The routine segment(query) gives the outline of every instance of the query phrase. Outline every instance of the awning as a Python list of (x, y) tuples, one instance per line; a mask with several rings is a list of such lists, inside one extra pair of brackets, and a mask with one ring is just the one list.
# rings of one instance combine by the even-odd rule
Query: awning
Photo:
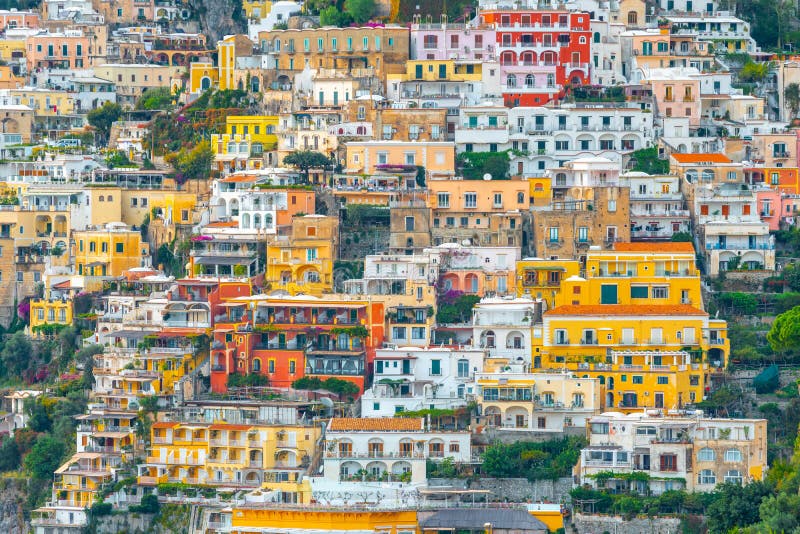
[(120, 439), (132, 435), (133, 431), (131, 433), (123, 432), (98, 432), (92, 433), (92, 437), (105, 438), (111, 438)]
[(226, 301), (228, 302), (219, 303), (218, 306), (227, 307), (234, 307), (245, 306), (250, 303), (246, 302), (238, 302)]
[(234, 257), (226, 257), (207, 256), (203, 257), (199, 257), (195, 259), (195, 264), (206, 265), (240, 265), (249, 264), (255, 262), (257, 258), (248, 256)]
[(565, 272), (567, 268), (559, 266), (542, 266), (534, 265), (532, 266), (523, 266), (524, 270), (547, 271), (558, 271)]
[(140, 330), (127, 330), (124, 329), (116, 331), (108, 332), (101, 335), (107, 338), (129, 338), (131, 339), (143, 337), (156, 334), (159, 331), (155, 330), (150, 330), (146, 331)]

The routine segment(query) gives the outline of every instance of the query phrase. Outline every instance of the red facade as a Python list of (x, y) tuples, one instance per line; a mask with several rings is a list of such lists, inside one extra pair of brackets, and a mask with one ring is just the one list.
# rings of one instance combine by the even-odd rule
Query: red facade
[(504, 103), (508, 106), (539, 106), (563, 95), (563, 89), (566, 84), (578, 85), (590, 83), (591, 42), (590, 15), (584, 12), (544, 11), (500, 9), (481, 12), (481, 22), (493, 26), (496, 30), (497, 57), (506, 82), (503, 86)]

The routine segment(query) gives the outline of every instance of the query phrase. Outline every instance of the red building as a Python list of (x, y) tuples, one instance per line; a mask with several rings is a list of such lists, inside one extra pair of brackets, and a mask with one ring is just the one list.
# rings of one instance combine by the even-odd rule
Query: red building
[(323, 380), (333, 377), (355, 383), (363, 391), (369, 374), (376, 347), (381, 346), (384, 338), (384, 304), (367, 301), (323, 299), (311, 297), (269, 297), (265, 296), (226, 302), (227, 318), (217, 322), (211, 349), (211, 387), (214, 392), (224, 392), (227, 388), (227, 375), (235, 373), (244, 374), (255, 373), (268, 377), (270, 387), (287, 388), (296, 380), (305, 376), (313, 376)]
[(579, 85), (589, 83), (591, 46), (590, 14), (583, 12), (523, 10), (505, 8), (483, 10), (480, 15), (481, 23), (495, 27), (497, 54), (503, 76), (502, 88), (505, 105), (510, 107), (527, 106), (540, 106), (561, 95), (565, 84)]

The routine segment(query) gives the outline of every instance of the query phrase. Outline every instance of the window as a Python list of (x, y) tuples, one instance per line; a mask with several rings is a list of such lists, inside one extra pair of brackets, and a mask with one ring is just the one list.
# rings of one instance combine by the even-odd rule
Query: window
[(725, 463), (734, 463), (742, 461), (742, 455), (740, 450), (733, 448), (725, 451)]
[(497, 208), (501, 208), (503, 206), (503, 202), (502, 193), (494, 193), (493, 203), (493, 207)]
[(449, 208), (449, 193), (438, 193), (437, 195), (437, 199), (438, 207), (441, 208)]
[(404, 327), (393, 327), (392, 330), (392, 335), (393, 339), (404, 340), (406, 339), (406, 328)]
[(657, 384), (660, 385), (668, 385), (669, 383), (669, 377), (667, 376), (658, 376), (657, 379)]
[(643, 376), (639, 375), (633, 375), (632, 378), (632, 383), (635, 384), (643, 384)]
[(275, 361), (274, 359), (270, 359), (268, 362), (268, 372), (270, 373), (274, 373), (275, 371)]
[(706, 447), (701, 449), (698, 453), (697, 459), (701, 462), (710, 462), (716, 460), (716, 454), (714, 450), (710, 448)]
[(434, 49), (438, 47), (438, 39), (436, 35), (425, 35), (423, 38), (423, 47), (426, 49)]
[(441, 360), (436, 359), (432, 359), (434, 360), (431, 360), (431, 366), (430, 375), (433, 376), (439, 376), (442, 374), (441, 371)]
[(674, 454), (662, 454), (660, 457), (660, 471), (677, 471), (677, 456)]
[(668, 286), (658, 286), (652, 288), (652, 298), (657, 299), (668, 299)]
[(550, 227), (549, 230), (549, 241), (552, 243), (557, 243), (559, 240), (559, 227)]
[(291, 374), (295, 374), (296, 372), (296, 360), (290, 360), (289, 363), (289, 373)]
[(405, 230), (408, 232), (413, 232), (414, 230), (415, 225), (415, 221), (414, 217), (405, 217)]
[(698, 479), (698, 484), (716, 485), (716, 475), (711, 469), (705, 469), (700, 471)]
[(735, 483), (740, 485), (743, 481), (742, 473), (738, 470), (730, 470), (725, 473), (724, 482), (728, 483), (729, 482)]
[(630, 291), (630, 295), (631, 299), (638, 298), (644, 299), (648, 297), (648, 286), (631, 286)]
[(457, 361), (457, 372), (458, 372), (457, 376), (460, 378), (467, 378), (469, 375), (469, 361), (465, 359), (462, 359)]
[[(425, 332), (425, 327), (411, 327), (411, 336), (412, 340), (422, 340), (426, 339)], [(422, 288), (417, 288), (420, 289)]]
[(115, 251), (118, 253), (123, 253), (124, 251), (124, 243), (119, 242), (121, 243), (115, 243)]
[(473, 192), (467, 192), (464, 196), (464, 204), (465, 208), (477, 208), (477, 193)]
[(588, 227), (584, 226), (578, 228), (578, 240), (580, 243), (584, 243), (588, 242)]

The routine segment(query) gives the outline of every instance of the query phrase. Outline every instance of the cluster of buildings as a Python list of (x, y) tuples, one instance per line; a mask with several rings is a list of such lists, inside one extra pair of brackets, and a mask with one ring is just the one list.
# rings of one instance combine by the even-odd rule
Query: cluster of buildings
[[(247, 32), (208, 43), (190, 3), (171, 0), (43, 0), (41, 10), (0, 12), (0, 324), (26, 319), (28, 335), (43, 338), (80, 321), (85, 345), (98, 345), (89, 410), (77, 418), (76, 452), (55, 472), (51, 498), (31, 519), (37, 534), (81, 532), (93, 502), (105, 501), (122, 510), (155, 493), (163, 502), (193, 502), (192, 532), (246, 533), (319, 529), (400, 534), (443, 530), (541, 532), (561, 527), (560, 503), (516, 503), (500, 510), (490, 505), (504, 496), (432, 485), (430, 467), (446, 460), (468, 474), (478, 468), (485, 445), (495, 438), (521, 440), (586, 435), (572, 482), (621, 491), (711, 491), (717, 483), (759, 481), (768, 470), (765, 420), (708, 418), (696, 408), (721, 382), (731, 351), (726, 322), (707, 313), (701, 277), (739, 271), (766, 278), (777, 272), (773, 231), (795, 225), (800, 198), (799, 140), (783, 89), (800, 78), (797, 59), (781, 57), (753, 92), (741, 89), (732, 53), (767, 60), (749, 34), (749, 24), (711, 1), (700, 10), (670, 0), (647, 11), (643, 0), (550, 2), (546, 0), (483, 1), (459, 22), (416, 15), (411, 23), (324, 28), (294, 2), (244, 1)], [(110, 127), (109, 145), (134, 163), (117, 167), (86, 143), (88, 112), (112, 101), (130, 112), (143, 95), (166, 88), (180, 104), (190, 104), (210, 91), (242, 91), (251, 107), (224, 117), (224, 127), (202, 133), (214, 152), (208, 178), (181, 184), (153, 148), (156, 111), (128, 113)], [(387, 237), (364, 249), (353, 214), (361, 207), (381, 215)], [(25, 390), (10, 396), (14, 408), (4, 422), (8, 433), (24, 425), (22, 399), (40, 392)], [(298, 169), (287, 157), (302, 151), (318, 152), (330, 164)]]

